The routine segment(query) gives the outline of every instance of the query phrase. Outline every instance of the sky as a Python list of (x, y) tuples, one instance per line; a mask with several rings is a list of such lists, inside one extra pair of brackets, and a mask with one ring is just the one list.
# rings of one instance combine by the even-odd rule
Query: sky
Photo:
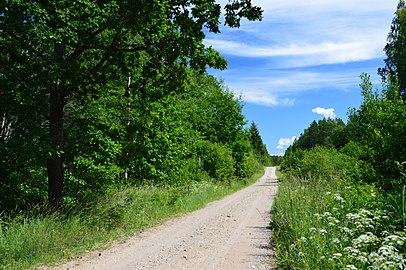
[[(261, 6), (264, 11), (263, 20), (259, 22), (242, 21), (240, 29), (232, 29), (223, 27), (220, 34), (208, 34), (204, 43), (217, 49), (228, 61), (228, 69), (223, 71), (209, 69), (209, 73), (224, 80), (225, 84), (238, 96), (242, 97), (245, 105), (243, 111), (249, 124), (255, 122), (270, 155), (282, 155), (286, 149), (314, 120), (318, 121), (324, 118), (340, 118), (347, 122), (347, 113), (349, 108), (358, 108), (361, 103), (361, 95), (359, 87), (361, 72), (369, 73), (374, 84), (379, 85), (381, 81), (376, 69), (384, 66), (385, 55), (383, 50), (398, 1), (392, 0), (252, 0), (253, 4)], [(228, 0), (218, 0), (223, 6)]]

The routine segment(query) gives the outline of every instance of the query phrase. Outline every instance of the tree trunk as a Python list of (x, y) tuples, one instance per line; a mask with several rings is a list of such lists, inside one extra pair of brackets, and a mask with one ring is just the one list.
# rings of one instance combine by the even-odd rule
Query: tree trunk
[(49, 121), (50, 129), (50, 134), (52, 146), (52, 155), (48, 161), (47, 167), (48, 171), (48, 197), (50, 205), (56, 207), (62, 202), (63, 198), (63, 189), (64, 173), (63, 162), (64, 140), (64, 135), (63, 131), (64, 125), (64, 118), (63, 107), (64, 109), (63, 92), (61, 88), (62, 87), (58, 87), (52, 91), (50, 95), (50, 117)]
[[(47, 163), (48, 175), (48, 199), (51, 206), (56, 207), (62, 202), (63, 198), (64, 170), (63, 158), (64, 154), (64, 88), (60, 85), (58, 85), (51, 90), (49, 101), (50, 103), (49, 120), (50, 136), (52, 148), (52, 154)], [(65, 52), (65, 46), (62, 44), (56, 44), (54, 50), (54, 55), (57, 60), (63, 60)]]

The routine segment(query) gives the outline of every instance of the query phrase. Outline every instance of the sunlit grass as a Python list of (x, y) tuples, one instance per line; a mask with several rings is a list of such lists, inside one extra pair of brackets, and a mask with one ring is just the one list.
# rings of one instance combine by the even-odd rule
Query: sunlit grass
[(247, 180), (232, 181), (227, 183), (199, 182), (186, 187), (165, 189), (156, 187), (140, 188), (133, 187), (119, 190), (111, 190), (85, 207), (77, 208), (51, 214), (35, 214), (19, 216), (10, 221), (4, 217), (0, 220), (0, 269), (31, 269), (42, 264), (51, 264), (63, 260), (75, 258), (86, 251), (106, 247), (113, 241), (130, 236), (152, 226), (159, 224), (168, 219), (177, 215), (204, 207), (209, 202), (221, 198), (238, 190), (256, 181), (263, 172), (259, 172), (251, 178)]
[(396, 212), (392, 211), (387, 199), (380, 195), (377, 189), (370, 185), (356, 185), (337, 180), (327, 180), (310, 177), (306, 179), (285, 175), (284, 180), (280, 184), (273, 210), (274, 214), (272, 224), (274, 231), (273, 242), (276, 248), (277, 258), (280, 269), (406, 269), (405, 255), (406, 251), (406, 233), (394, 225), (399, 224)]

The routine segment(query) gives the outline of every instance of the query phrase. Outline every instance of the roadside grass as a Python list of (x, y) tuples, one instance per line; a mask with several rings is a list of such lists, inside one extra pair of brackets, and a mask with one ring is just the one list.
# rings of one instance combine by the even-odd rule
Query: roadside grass
[(0, 220), (0, 269), (39, 269), (45, 265), (51, 265), (63, 261), (76, 258), (89, 251), (106, 248), (111, 243), (138, 233), (149, 227), (155, 226), (173, 217), (204, 207), (207, 203), (221, 198), (254, 183), (263, 174), (262, 170), (248, 179), (237, 180), (224, 183), (207, 181), (203, 182), (197, 182), (186, 187), (179, 188), (133, 187), (117, 190), (111, 190), (85, 207), (77, 207), (70, 209), (64, 209), (57, 213), (50, 213), (40, 209), (34, 209), (30, 214), (22, 214), (12, 219), (3, 216)]
[(276, 250), (278, 269), (406, 269), (406, 235), (405, 228), (401, 228), (399, 220), (400, 214), (399, 207), (394, 207), (400, 196), (396, 199), (392, 196), (384, 197), (374, 185), (358, 184), (333, 177), (296, 177), (286, 172), (278, 187), (278, 193), (273, 206), (273, 219), (271, 225), (274, 231), (272, 240)]

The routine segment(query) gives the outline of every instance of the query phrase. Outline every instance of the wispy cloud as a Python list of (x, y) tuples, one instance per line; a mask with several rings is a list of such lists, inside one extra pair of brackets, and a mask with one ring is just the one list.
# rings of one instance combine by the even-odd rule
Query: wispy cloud
[(334, 108), (330, 108), (326, 109), (326, 108), (317, 107), (317, 108), (312, 109), (312, 112), (317, 114), (325, 116), (323, 117), (325, 118), (329, 118), (333, 119), (337, 116), (336, 115), (334, 111)]
[(279, 45), (266, 47), (241, 43), (234, 41), (207, 39), (205, 43), (210, 46), (212, 46), (224, 54), (242, 57), (285, 57), (278, 62), (283, 67), (296, 67), (316, 65), (344, 63), (356, 61), (367, 60), (382, 56), (382, 43), (375, 40), (372, 44), (369, 38), (361, 41), (337, 42), (327, 42), (311, 44), (287, 44), (284, 46)]
[[(252, 2), (264, 9), (264, 20), (260, 22), (245, 22), (240, 29), (231, 29), (224, 28), (221, 35), (210, 35), (206, 41), (206, 45), (211, 45), (224, 54), (245, 57), (294, 57), (296, 61), (292, 61), (288, 64), (296, 66), (342, 63), (372, 59), (383, 55), (382, 49), (385, 43), (390, 24), (390, 19), (396, 7), (398, 0), (345, 0), (341, 1), (325, 0), (311, 0), (307, 1), (297, 0), (280, 1), (274, 0), (258, 0)], [(221, 0), (222, 4), (226, 4), (227, 0)]]
[[(376, 69), (383, 66), (384, 54), (383, 50), (397, 4), (399, 0), (284, 0), (252, 0), (253, 4), (261, 6), (264, 10), (263, 22), (248, 22), (244, 20), (239, 29), (220, 28), (222, 33), (218, 35), (207, 33), (206, 44), (212, 46), (228, 59), (230, 69), (222, 71), (208, 71), (217, 77), (222, 77), (227, 85), (247, 102), (247, 117), (260, 123), (267, 147), (272, 146), (268, 151), (282, 155), (294, 138), (288, 135), (299, 134), (305, 128), (304, 123), (308, 123), (318, 117), (310, 111), (315, 108), (315, 112), (325, 117), (340, 116), (349, 106), (358, 106), (360, 75), (362, 71), (371, 74), (374, 83), (379, 83), (380, 79)], [(217, 0), (224, 6), (230, 0)], [(273, 108), (257, 107), (259, 105)]]
[[(306, 70), (291, 72), (284, 70), (269, 70), (265, 69), (261, 71), (250, 70), (250, 69), (242, 71), (236, 69), (232, 69), (228, 71), (220, 73), (223, 76), (226, 83), (237, 95), (242, 97), (245, 101), (250, 103), (272, 107), (279, 106), (286, 106), (290, 107), (295, 105), (296, 100), (296, 96), (302, 92), (327, 88), (334, 90), (347, 91), (352, 86), (359, 83), (359, 78), (354, 75), (354, 71), (343, 72), (339, 74), (331, 72), (326, 72), (306, 71)], [(362, 70), (360, 70), (355, 73), (360, 74)]]
[[(337, 0), (288, 0), (284, 1), (274, 0), (252, 0), (253, 4), (261, 6), (264, 10), (264, 18), (262, 22), (249, 22), (245, 21), (240, 29), (223, 28), (220, 35), (208, 34), (205, 44), (213, 47), (229, 59), (229, 70), (221, 73), (213, 73), (225, 79), (227, 85), (242, 96), (245, 101), (266, 106), (293, 106), (302, 92), (324, 89), (342, 90), (346, 91), (358, 86), (359, 81), (358, 77), (361, 72), (369, 72), (376, 75), (376, 67), (370, 70), (363, 67), (353, 68), (350, 64), (371, 61), (384, 58), (383, 49), (386, 43), (386, 39), (398, 0)], [(223, 5), (227, 4), (229, 0), (218, 0)]]

